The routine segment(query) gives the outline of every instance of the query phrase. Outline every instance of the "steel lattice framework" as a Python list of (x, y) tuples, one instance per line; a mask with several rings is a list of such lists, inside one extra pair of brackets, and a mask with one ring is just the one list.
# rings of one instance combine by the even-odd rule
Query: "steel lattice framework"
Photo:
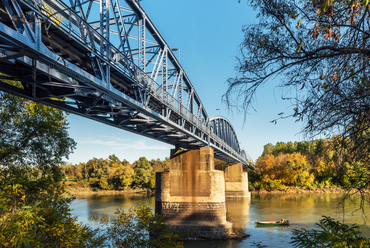
[(206, 146), (214, 147), (215, 157), (233, 163), (239, 162), (249, 165), (244, 151), (240, 149), (237, 137), (230, 122), (222, 117), (209, 118), (191, 82), (170, 48), (138, 2), (134, 0), (2, 0), (0, 4), (0, 66), (1, 78), (21, 81), (23, 88), (18, 88), (0, 81), (0, 90), (14, 94), (126, 130), (174, 145), (179, 148), (188, 149), (196, 149)]

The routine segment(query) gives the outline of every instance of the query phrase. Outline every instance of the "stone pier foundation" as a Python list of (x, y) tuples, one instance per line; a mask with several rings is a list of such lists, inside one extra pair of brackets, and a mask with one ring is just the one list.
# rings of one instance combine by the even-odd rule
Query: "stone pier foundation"
[(163, 215), (170, 226), (171, 230), (179, 235), (181, 239), (221, 239), (228, 238), (232, 232), (232, 223), (226, 221), (225, 186), (224, 173), (214, 169), (214, 156), (212, 148), (200, 148), (200, 150), (193, 150), (185, 152), (180, 150), (176, 151), (172, 149), (171, 153), (170, 172), (156, 173), (156, 185), (155, 208), (156, 213)]
[(243, 172), (242, 164), (240, 163), (227, 167), (225, 170), (225, 193), (226, 197), (250, 197), (250, 194), (248, 184), (248, 174), (247, 172)]

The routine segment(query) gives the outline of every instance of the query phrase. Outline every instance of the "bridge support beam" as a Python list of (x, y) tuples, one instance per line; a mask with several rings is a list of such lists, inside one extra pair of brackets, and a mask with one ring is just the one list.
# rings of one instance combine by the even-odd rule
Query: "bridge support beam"
[(225, 196), (228, 197), (250, 197), (250, 194), (248, 184), (248, 173), (243, 171), (242, 165), (243, 164), (239, 163), (228, 167), (225, 170)]
[(180, 150), (171, 150), (170, 172), (161, 172), (156, 174), (156, 186), (155, 209), (156, 213), (163, 215), (170, 226), (171, 230), (179, 235), (181, 239), (222, 239), (229, 238), (233, 235), (231, 222), (226, 221), (225, 186), (224, 173), (214, 169), (214, 154), (212, 148), (200, 148), (200, 150), (193, 150), (185, 152)]

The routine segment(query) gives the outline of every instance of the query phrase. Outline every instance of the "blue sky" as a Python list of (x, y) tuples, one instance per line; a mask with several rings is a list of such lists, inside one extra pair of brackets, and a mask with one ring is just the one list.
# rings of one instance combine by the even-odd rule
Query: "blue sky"
[[(174, 54), (179, 55), (181, 63), (202, 101), (209, 116), (222, 115), (229, 119), (233, 126), (243, 149), (255, 160), (262, 154), (264, 144), (282, 141), (298, 141), (304, 138), (299, 134), (302, 123), (295, 123), (293, 119), (280, 120), (276, 125), (269, 121), (278, 117), (279, 112), (287, 112), (292, 109), (289, 103), (281, 100), (281, 92), (274, 82), (261, 88), (256, 96), (255, 111), (248, 113), (244, 122), (244, 113), (235, 110), (230, 111), (221, 99), (227, 88), (226, 80), (235, 74), (236, 56), (243, 37), (242, 26), (257, 22), (254, 11), (243, 2), (239, 3), (235, 0), (228, 1), (200, 0), (142, 0), (141, 5), (171, 48), (180, 48)], [(115, 154), (121, 159), (126, 159), (132, 163), (143, 155), (149, 159), (164, 158), (169, 156), (172, 146), (144, 137), (73, 115), (68, 115), (70, 125), (69, 134), (77, 143), (77, 148), (67, 161), (72, 163), (85, 162), (94, 157), (99, 158), (106, 158), (111, 154)]]

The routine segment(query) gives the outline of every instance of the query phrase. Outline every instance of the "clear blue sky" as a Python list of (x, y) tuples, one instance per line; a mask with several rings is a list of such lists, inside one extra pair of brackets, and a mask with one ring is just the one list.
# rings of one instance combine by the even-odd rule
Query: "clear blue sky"
[[(236, 55), (243, 37), (242, 26), (257, 22), (254, 11), (247, 6), (245, 2), (240, 3), (236, 0), (223, 1), (207, 0), (142, 0), (141, 5), (171, 48), (179, 48), (181, 63), (202, 101), (209, 116), (219, 115), (220, 113), (231, 121), (242, 146), (254, 161), (262, 154), (264, 144), (271, 143), (303, 140), (301, 135), (299, 135), (301, 124), (289, 119), (279, 121), (276, 125), (269, 121), (278, 117), (279, 112), (287, 112), (292, 109), (287, 101), (281, 101), (281, 91), (272, 85), (265, 85), (256, 96), (255, 108), (258, 112), (250, 112), (244, 122), (244, 114), (235, 110), (231, 112), (221, 100), (222, 96), (227, 90), (226, 80), (235, 74)], [(94, 157), (101, 158), (106, 158), (111, 154), (115, 154), (121, 159), (126, 159), (132, 163), (143, 155), (149, 159), (164, 158), (169, 156), (172, 146), (144, 137), (73, 115), (69, 115), (68, 120), (70, 124), (69, 134), (78, 143), (77, 148), (70, 157), (69, 162), (74, 163), (85, 162)], [(179, 52), (174, 52), (177, 56)]]

